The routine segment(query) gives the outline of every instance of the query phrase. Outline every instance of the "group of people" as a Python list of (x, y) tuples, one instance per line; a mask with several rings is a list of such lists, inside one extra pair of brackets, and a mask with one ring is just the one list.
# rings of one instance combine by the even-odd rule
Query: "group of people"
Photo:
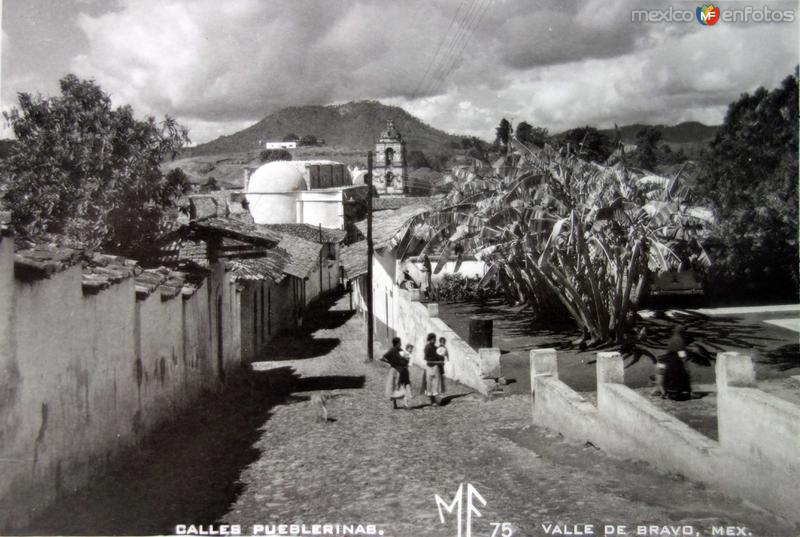
[[(386, 393), (390, 400), (394, 409), (400, 408), (397, 403), (402, 402), (403, 408), (410, 409), (413, 392), (409, 369), (415, 347), (411, 344), (407, 344), (403, 349), (401, 338), (395, 337), (392, 341), (392, 346), (383, 356), (381, 360), (387, 363), (390, 367), (386, 382)], [(423, 356), (426, 365), (423, 374), (421, 390), (428, 398), (432, 406), (438, 406), (445, 392), (444, 379), (444, 366), (449, 357), (444, 336), (437, 340), (435, 333), (428, 333)]]

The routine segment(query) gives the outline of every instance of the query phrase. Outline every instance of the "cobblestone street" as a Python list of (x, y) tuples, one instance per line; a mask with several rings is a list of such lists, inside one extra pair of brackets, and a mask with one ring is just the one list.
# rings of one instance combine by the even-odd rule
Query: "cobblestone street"
[[(242, 525), (247, 532), (252, 524), (376, 524), (386, 536), (456, 536), (456, 512), (440, 523), (434, 494), (451, 503), (460, 483), (471, 483), (486, 501), (486, 506), (476, 505), (483, 516), (472, 520), (472, 535), (489, 537), (493, 531), (492, 522), (512, 524), (514, 535), (545, 535), (542, 524), (558, 522), (569, 526), (595, 523), (595, 533), (602, 534), (602, 524), (692, 525), (707, 536), (712, 525), (745, 525), (754, 536), (796, 535), (794, 531), (776, 519), (678, 477), (657, 474), (644, 465), (611, 459), (592, 447), (572, 445), (543, 430), (530, 426), (530, 402), (528, 396), (516, 395), (488, 401), (464, 388), (448, 384), (449, 403), (438, 408), (427, 406), (425, 399), (417, 394), (413, 411), (393, 410), (383, 394), (386, 369), (381, 363), (365, 364), (365, 335), (360, 319), (346, 311), (347, 298), (342, 299), (307, 327), (311, 338), (278, 345), (266, 361), (255, 364), (256, 369), (289, 371), (295, 380), (285, 403), (275, 407), (255, 445), (261, 455), (241, 473), (242, 491), (222, 521)], [(317, 390), (329, 391), (329, 423), (317, 423), (309, 397)], [(419, 387), (419, 370), (412, 373), (415, 388)], [(323, 352), (313, 352), (315, 342), (322, 342)]]

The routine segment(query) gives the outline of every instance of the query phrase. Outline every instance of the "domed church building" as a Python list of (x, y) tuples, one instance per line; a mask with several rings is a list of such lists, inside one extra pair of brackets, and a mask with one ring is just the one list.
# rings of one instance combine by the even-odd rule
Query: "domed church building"
[(308, 160), (304, 161), (275, 161), (264, 164), (245, 177), (244, 191), (248, 209), (256, 224), (306, 224), (334, 229), (348, 229), (348, 224), (362, 217), (366, 209), (366, 186), (352, 184), (350, 172), (344, 164), (328, 160)]

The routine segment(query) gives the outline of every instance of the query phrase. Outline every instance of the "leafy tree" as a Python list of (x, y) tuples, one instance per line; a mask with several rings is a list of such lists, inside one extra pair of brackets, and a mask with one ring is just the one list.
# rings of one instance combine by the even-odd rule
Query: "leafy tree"
[(535, 145), (542, 148), (548, 139), (548, 132), (547, 128), (535, 127), (524, 121), (517, 125), (515, 136), (522, 143)]
[(494, 278), (512, 301), (529, 304), (540, 315), (551, 316), (556, 304), (567, 310), (579, 327), (591, 336), (590, 344), (623, 339), (630, 328), (651, 271), (674, 269), (687, 260), (707, 264), (707, 256), (697, 240), (709, 213), (689, 205), (689, 190), (681, 186), (679, 177), (670, 178), (639, 174), (622, 166), (608, 167), (591, 164), (570, 154), (559, 154), (547, 148), (533, 149), (503, 158), (504, 166), (464, 166), (454, 171), (453, 189), (438, 207), (411, 220), (409, 227), (411, 234), (400, 243), (402, 255), (423, 240), (423, 250), (441, 250), (441, 255), (435, 271), (439, 271), (447, 260), (461, 251), (474, 254), (491, 265), (485, 283)]
[(411, 168), (430, 168), (431, 165), (425, 153), (420, 150), (410, 150), (407, 155), (407, 165)]
[(316, 137), (312, 135), (304, 135), (299, 141), (299, 145), (303, 145), (307, 146), (311, 145), (315, 145), (319, 144)]
[(584, 159), (596, 162), (605, 162), (613, 151), (614, 145), (608, 137), (593, 127), (585, 126), (586, 127), (572, 129), (562, 134), (559, 146), (570, 153)]
[(467, 156), (479, 160), (486, 160), (491, 145), (475, 136), (467, 138), (462, 138), (462, 147), (466, 152)]
[(769, 285), (792, 299), (797, 299), (798, 277), (798, 76), (796, 71), (782, 81), (780, 86), (770, 91), (762, 87), (751, 94), (746, 93), (729, 106), (724, 122), (711, 143), (703, 161), (702, 192), (714, 209), (720, 223), (714, 233), (718, 242), (714, 277), (741, 289), (743, 284)]
[(285, 149), (270, 149), (266, 150), (262, 150), (259, 155), (260, 160), (265, 163), (275, 161), (291, 161), (292, 157), (291, 153)]
[(283, 138), (283, 142), (295, 142), (299, 140), (300, 139), (297, 135), (293, 133), (289, 133)]
[(442, 171), (449, 169), (450, 156), (446, 154), (442, 153), (438, 153), (429, 158), (430, 167), (435, 170)]
[(507, 147), (511, 133), (511, 126), (510, 122), (506, 118), (502, 118), (499, 125), (496, 129), (496, 142), (503, 147)]
[(168, 116), (159, 123), (152, 117), (137, 121), (130, 106), (112, 108), (109, 96), (92, 80), (81, 80), (70, 74), (60, 80), (61, 95), (56, 97), (33, 96), (27, 93), (18, 94), (19, 106), (4, 114), (17, 139), (11, 155), (3, 164), (2, 170), (9, 183), (5, 198), (13, 209), (14, 226), (32, 235), (49, 234), (61, 236), (66, 243), (128, 255), (142, 254), (153, 250), (153, 240), (169, 221), (167, 211), (189, 187), (185, 174), (177, 171), (164, 175), (159, 167), (166, 157), (174, 158), (181, 147), (188, 142), (188, 131)]
[(636, 163), (640, 168), (648, 170), (655, 170), (658, 163), (658, 144), (662, 137), (662, 132), (654, 126), (646, 126), (638, 131), (635, 138), (637, 147), (636, 150)]

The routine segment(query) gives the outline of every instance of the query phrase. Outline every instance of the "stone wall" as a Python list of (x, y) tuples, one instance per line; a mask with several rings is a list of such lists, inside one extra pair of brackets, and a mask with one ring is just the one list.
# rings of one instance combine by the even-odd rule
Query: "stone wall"
[(220, 262), (212, 266), (212, 273), (191, 293), (138, 292), (134, 277), (125, 278), (96, 293), (83, 293), (81, 267), (76, 265), (43, 278), (23, 281), (14, 277), (13, 237), (0, 239), (0, 490), (0, 529), (20, 527), (58, 495), (80, 487), (123, 447), (136, 445), (150, 429), (188, 406), (202, 390), (220, 385), (241, 362), (236, 292)]
[(598, 387), (596, 407), (558, 380), (556, 351), (552, 349), (531, 350), (531, 385), (534, 423), (557, 431), (574, 440), (591, 443), (614, 455), (647, 461), (665, 472), (678, 473), (713, 486), (728, 494), (746, 499), (795, 523), (800, 523), (800, 495), (796, 494), (800, 477), (800, 408), (756, 389), (751, 357), (730, 353), (720, 353), (716, 361), (718, 404), (719, 442), (712, 440), (666, 412), (624, 385), (623, 361), (619, 353), (598, 353), (597, 370)]

